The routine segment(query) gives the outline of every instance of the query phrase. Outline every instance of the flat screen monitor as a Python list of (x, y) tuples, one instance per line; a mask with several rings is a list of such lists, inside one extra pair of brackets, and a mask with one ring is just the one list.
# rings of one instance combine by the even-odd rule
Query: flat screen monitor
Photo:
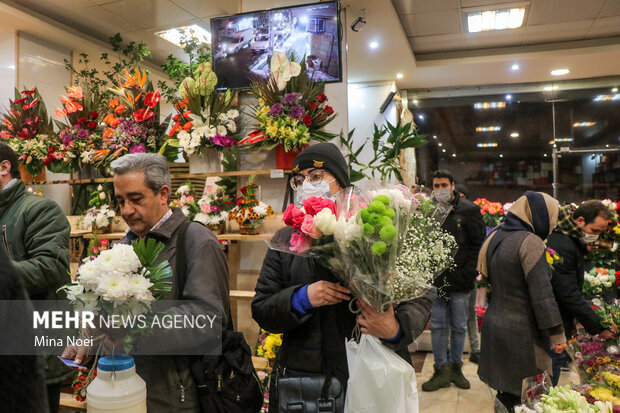
[(258, 78), (267, 79), (271, 74), (269, 68), (270, 59), (274, 51), (288, 52), (293, 51), (301, 58), (305, 58), (309, 75), (317, 82), (337, 82), (342, 80), (340, 38), (339, 4), (337, 0), (296, 6), (245, 13), (226, 17), (212, 18), (211, 23), (213, 58), (213, 67), (218, 79), (218, 88), (248, 88), (252, 80)]

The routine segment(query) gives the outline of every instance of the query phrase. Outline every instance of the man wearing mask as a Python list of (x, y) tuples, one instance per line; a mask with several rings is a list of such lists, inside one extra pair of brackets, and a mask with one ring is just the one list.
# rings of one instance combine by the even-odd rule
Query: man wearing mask
[(441, 227), (453, 235), (458, 245), (454, 268), (446, 271), (435, 279), (435, 285), (438, 289), (438, 294), (432, 309), (430, 323), (432, 345), (435, 362), (435, 370), (432, 378), (421, 386), (423, 391), (435, 391), (441, 388), (449, 387), (451, 383), (462, 389), (470, 389), (470, 384), (462, 373), (462, 357), (467, 331), (467, 325), (470, 294), (474, 288), (475, 279), (477, 275), (476, 267), (479, 250), (484, 240), (485, 228), (480, 209), (455, 191), (454, 179), (449, 172), (440, 170), (433, 174), (434, 200), (451, 211)]
[[(587, 332), (592, 335), (597, 335), (606, 340), (614, 338), (615, 334), (603, 327), (600, 318), (592, 309), (589, 301), (584, 298), (581, 292), (583, 286), (585, 266), (584, 256), (587, 251), (587, 245), (596, 241), (601, 233), (606, 229), (610, 214), (609, 210), (601, 202), (594, 200), (585, 201), (578, 209), (572, 205), (567, 205), (560, 208), (558, 224), (547, 240), (548, 247), (554, 250), (562, 258), (563, 262), (554, 264), (552, 282), (554, 294), (562, 317), (565, 334), (570, 338), (574, 329), (574, 319), (582, 324)], [(552, 354), (553, 366), (553, 380), (555, 386), (558, 382), (562, 365), (566, 363), (566, 352), (559, 355)]]
[[(15, 152), (5, 143), (0, 143), (0, 227), (1, 235), (0, 248), (4, 248), (21, 282), (25, 288), (31, 300), (57, 300), (56, 290), (70, 281), (69, 272), (69, 245), (70, 225), (62, 209), (53, 201), (28, 193), (20, 175), (18, 158)], [(72, 372), (54, 356), (50, 356), (46, 358), (45, 370), (50, 412), (56, 412), (59, 408), (61, 381), (71, 376)]]

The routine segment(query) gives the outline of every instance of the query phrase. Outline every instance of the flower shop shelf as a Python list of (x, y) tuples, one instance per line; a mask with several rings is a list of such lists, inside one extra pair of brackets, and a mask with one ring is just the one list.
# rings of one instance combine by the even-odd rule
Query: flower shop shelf
[[(177, 174), (171, 174), (171, 179), (202, 178), (214, 177), (235, 176), (267, 175), (271, 175), (275, 171), (281, 171), (285, 174), (290, 173), (290, 170), (280, 170), (277, 169), (273, 170), (262, 170), (240, 171), (205, 173), (193, 174), (189, 173)], [(35, 181), (27, 183), (29, 185), (41, 185), (64, 184), (96, 184), (100, 183), (113, 182), (113, 178), (96, 178), (92, 179), (79, 179), (57, 180)]]
[[(218, 240), (241, 241), (268, 241), (273, 237), (274, 233), (268, 233), (253, 235), (244, 235), (237, 233), (224, 233), (226, 234), (217, 235)], [(118, 240), (123, 238), (127, 234), (124, 232), (113, 232), (111, 233), (98, 233), (98, 238), (106, 238), (112, 240)], [(92, 239), (94, 236), (93, 232), (87, 231), (80, 234), (87, 239)]]

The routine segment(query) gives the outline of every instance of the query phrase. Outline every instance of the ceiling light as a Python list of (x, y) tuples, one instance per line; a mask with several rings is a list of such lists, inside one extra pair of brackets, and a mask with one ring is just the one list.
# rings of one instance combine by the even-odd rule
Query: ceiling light
[(590, 127), (595, 125), (597, 123), (595, 122), (575, 122), (573, 125), (573, 127), (577, 128), (578, 127)]
[(525, 10), (524, 6), (519, 8), (501, 9), (480, 11), (467, 13), (467, 29), (469, 33), (475, 33), (483, 31), (514, 29), (522, 26), (525, 14)]
[(397, 73), (396, 76), (397, 79), (401, 79), (403, 78), (403, 74), (401, 73)]
[(513, 132), (509, 135), (514, 138), (515, 138), (519, 137), (519, 133), (517, 132)]
[(418, 105), (419, 101), (416, 99), (414, 99), (413, 102), (414, 105)]
[(498, 102), (480, 102), (474, 103), (474, 109), (484, 110), (489, 109), (502, 109), (506, 107), (506, 102), (500, 101)]
[(194, 38), (200, 42), (210, 44), (211, 42), (211, 34), (212, 33), (195, 24), (194, 25), (174, 28), (154, 33), (156, 35), (180, 47), (184, 47), (182, 43), (185, 39)]
[(370, 42), (369, 46), (371, 49), (375, 49), (378, 48), (379, 44), (377, 43), (379, 42), (373, 41), (371, 42)]
[(456, 157), (456, 154), (454, 153), (453, 152), (452, 157)]
[(446, 149), (442, 149), (442, 152), (445, 153), (446, 151)]
[(434, 137), (432, 138), (437, 139), (437, 136), (435, 135), (432, 136)]
[(499, 157), (502, 158), (503, 158), (503, 154), (499, 154)]
[(438, 143), (438, 146), (441, 147), (444, 145), (442, 143)]
[(521, 67), (517, 64), (513, 64), (511, 67), (512, 70), (515, 71), (519, 70), (520, 68)]
[(547, 157), (548, 155), (546, 153), (542, 156)]
[(480, 148), (493, 148), (498, 146), (498, 143), (494, 142), (491, 142), (487, 143), (477, 143), (477, 147)]
[(425, 118), (423, 114), (419, 114), (418, 117), (421, 121), (424, 121)]
[(616, 87), (612, 88), (611, 91), (612, 93), (616, 93), (618, 92), (618, 88)]
[(512, 99), (512, 95), (508, 94), (507, 94), (505, 98), (506, 100), (510, 100)]
[(476, 127), (476, 132), (492, 132), (499, 131), (501, 130), (501, 126), (488, 126), (482, 127), (484, 126), (478, 126), (480, 127)]
[(554, 86), (545, 86), (543, 90), (546, 91), (556, 90), (560, 87), (556, 85), (552, 85)]
[(616, 100), (620, 100), (620, 94), (616, 94), (612, 95), (606, 94), (608, 95), (597, 95), (594, 99), (595, 102), (600, 101)]
[(563, 69), (556, 69), (551, 71), (550, 74), (554, 76), (560, 76), (568, 74), (570, 72), (569, 69), (565, 68), (561, 68)]
[(549, 144), (553, 145), (557, 143), (568, 142), (573, 142), (573, 138), (557, 138), (554, 140), (549, 141)]
[(365, 109), (366, 105), (365, 107), (365, 104), (361, 104), (360, 107), (361, 109)]

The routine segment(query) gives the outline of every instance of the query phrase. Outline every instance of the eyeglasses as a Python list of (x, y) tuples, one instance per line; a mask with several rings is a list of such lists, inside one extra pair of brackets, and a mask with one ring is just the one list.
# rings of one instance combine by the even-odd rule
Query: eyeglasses
[(324, 181), (326, 177), (326, 171), (321, 169), (315, 169), (311, 171), (306, 176), (299, 174), (292, 176), (289, 181), (291, 188), (294, 190), (301, 188), (303, 184), (306, 180), (312, 184), (318, 184)]

